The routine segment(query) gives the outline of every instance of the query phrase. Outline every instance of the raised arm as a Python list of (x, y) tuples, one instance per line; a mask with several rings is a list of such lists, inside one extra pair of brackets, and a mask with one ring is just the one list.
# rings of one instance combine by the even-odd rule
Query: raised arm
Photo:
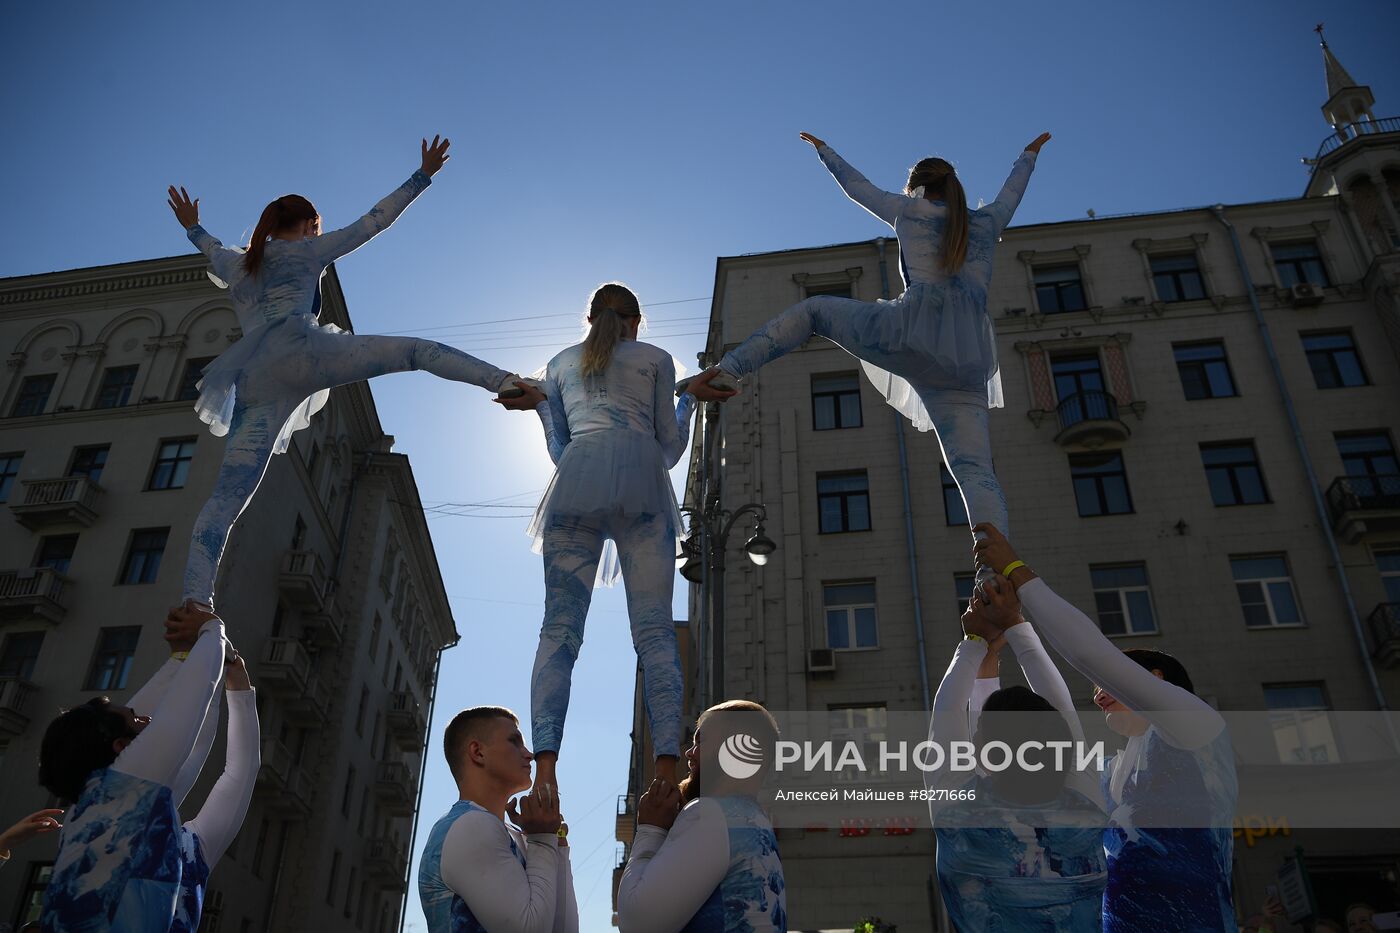
[(247, 813), (260, 764), (260, 734), (255, 693), (249, 682), (242, 658), (230, 664), (226, 680), (229, 714), (225, 769), (211, 790), (197, 816), (184, 825), (199, 838), (207, 865), (212, 870), (237, 834)]
[(694, 397), (687, 392), (678, 403), (674, 400), (675, 370), (673, 359), (663, 351), (657, 363), (654, 390), (654, 432), (665, 457), (668, 469), (675, 466), (683, 455), (689, 441), (689, 423), (695, 407)]
[(188, 761), (223, 676), (225, 644), (223, 621), (217, 617), (211, 617), (201, 625), (196, 642), (172, 679), (161, 700), (150, 712), (151, 722), (118, 755), (113, 765), (116, 770), (170, 787), (174, 785), (184, 765)]
[(669, 830), (650, 824), (639, 825), (617, 893), (618, 928), (623, 933), (677, 933), (684, 928), (713, 893), (727, 873), (730, 856), (727, 820), (719, 803), (702, 798), (683, 809)]
[(187, 237), (211, 262), (214, 274), (226, 285), (237, 273), (236, 262), (243, 256), (240, 252), (227, 248), (200, 225), (198, 214), (199, 198), (191, 199), (183, 187), (177, 188), (173, 185), (168, 188), (168, 202), (177, 220), (185, 229)]
[(882, 221), (893, 226), (901, 208), (907, 200), (905, 196), (885, 191), (876, 187), (825, 143), (807, 134), (801, 136), (816, 147), (818, 156), (847, 196)]
[(1037, 138), (1023, 151), (1014, 164), (1011, 173), (994, 201), (979, 209), (978, 213), (988, 216), (992, 219), (995, 232), (998, 236), (1009, 223), (1023, 196), (1034, 168), (1040, 148), (1051, 136), (1047, 133)]
[(424, 139), (422, 145), (422, 165), (407, 181), (354, 223), (310, 240), (318, 258), (324, 264), (328, 264), (358, 248), (391, 225), (417, 196), (431, 184), (431, 179), (448, 159), (447, 150), (451, 141), (435, 137), (431, 146)]
[(492, 814), (473, 810), (455, 821), (442, 844), (441, 873), (445, 885), (462, 898), (484, 929), (497, 933), (550, 933), (554, 929), (559, 876), (557, 838), (548, 832), (528, 835), (527, 863), (524, 869), (510, 847), (510, 838), (504, 824)]
[[(935, 695), (930, 724), (929, 741), (937, 743), (945, 752), (939, 768), (925, 772), (924, 785), (931, 790), (952, 790), (973, 780), (973, 772), (953, 771), (950, 760), (955, 743), (970, 743), (974, 725), (974, 717), (970, 707), (980, 668), (988, 652), (988, 642), (982, 637), (965, 637), (958, 645)], [(936, 821), (937, 814), (948, 801), (930, 798), (930, 817)]]

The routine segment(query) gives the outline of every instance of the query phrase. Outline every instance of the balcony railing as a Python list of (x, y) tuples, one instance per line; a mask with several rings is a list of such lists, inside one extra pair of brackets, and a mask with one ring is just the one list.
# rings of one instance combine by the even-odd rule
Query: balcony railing
[(1400, 475), (1390, 474), (1365, 475), (1337, 477), (1328, 488), (1326, 497), (1335, 530), (1351, 543), (1355, 543), (1368, 533), (1387, 533), (1400, 528)]
[(615, 839), (624, 845), (631, 845), (635, 835), (636, 811), (636, 798), (631, 794), (623, 794), (618, 796), (615, 830)]
[(321, 678), (312, 673), (307, 679), (300, 693), (285, 695), (282, 704), (282, 708), (289, 721), (305, 726), (323, 726), (329, 719), (329, 710), (331, 702), (330, 686)]
[(423, 742), (425, 727), (420, 705), (410, 691), (400, 691), (390, 695), (387, 714), (388, 727), (402, 749), (411, 750), (419, 748)]
[(325, 647), (337, 647), (343, 642), (343, 624), (339, 615), (327, 605), (325, 611), (305, 613), (302, 618), (303, 627), (318, 644)]
[(1123, 441), (1130, 435), (1130, 430), (1119, 418), (1117, 399), (1112, 394), (1096, 390), (1087, 390), (1067, 396), (1060, 401), (1056, 409), (1060, 430), (1056, 437), (1057, 444), (1079, 444), (1096, 447), (1110, 441)]
[(289, 638), (270, 638), (265, 641), (258, 676), (259, 681), (272, 693), (282, 696), (298, 697), (303, 694), (311, 677), (311, 663), (309, 654), (299, 641)]
[(38, 567), (7, 570), (0, 571), (0, 621), (34, 618), (55, 622), (62, 620), (67, 611), (66, 592), (69, 581), (64, 575), (49, 567)]
[(1349, 124), (1341, 128), (1347, 134), (1344, 139), (1334, 132), (1323, 140), (1318, 150), (1316, 159), (1320, 159), (1349, 142), (1362, 137), (1392, 132), (1400, 132), (1400, 117), (1391, 117), (1373, 121), (1365, 121)]
[(1400, 666), (1400, 603), (1381, 603), (1374, 608), (1367, 620), (1372, 639), (1372, 653), (1377, 663), (1384, 667), (1390, 668)]
[(397, 838), (376, 838), (370, 840), (366, 854), (365, 865), (367, 873), (383, 887), (402, 891), (407, 870), (407, 849)]
[(98, 517), (98, 505), (103, 489), (86, 476), (79, 475), (59, 478), (22, 481), (23, 495), (9, 506), (18, 523), (31, 530), (37, 530), (55, 524), (74, 523), (89, 527)]
[(397, 814), (412, 813), (416, 788), (414, 777), (410, 769), (403, 762), (381, 762), (378, 766), (376, 772), (375, 792), (383, 800), (388, 811)]
[(24, 732), (30, 721), (29, 705), (32, 697), (37, 691), (37, 687), (28, 681), (17, 677), (0, 677), (0, 735), (16, 736)]
[(318, 553), (311, 550), (290, 550), (285, 553), (279, 578), (279, 589), (294, 606), (307, 612), (320, 613), (324, 606), (327, 577), (324, 565)]
[(289, 749), (281, 742), (269, 737), (264, 739), (261, 748), (261, 765), (257, 779), (269, 791), (263, 797), (269, 809), (289, 817), (304, 818), (311, 812), (312, 793), (310, 779), (295, 761)]

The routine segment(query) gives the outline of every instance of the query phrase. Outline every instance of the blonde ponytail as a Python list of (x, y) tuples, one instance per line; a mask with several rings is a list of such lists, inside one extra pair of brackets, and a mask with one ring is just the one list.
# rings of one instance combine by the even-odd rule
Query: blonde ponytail
[(627, 333), (626, 318), (641, 316), (640, 305), (634, 293), (624, 285), (614, 282), (599, 286), (590, 297), (589, 310), (590, 330), (583, 343), (580, 367), (583, 376), (587, 378), (599, 375), (608, 368), (617, 344), (623, 340)]

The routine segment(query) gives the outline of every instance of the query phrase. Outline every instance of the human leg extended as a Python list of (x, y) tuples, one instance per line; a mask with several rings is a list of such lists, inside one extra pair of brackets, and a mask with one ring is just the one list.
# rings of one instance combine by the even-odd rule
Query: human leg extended
[(675, 532), (665, 515), (648, 514), (616, 522), (612, 533), (618, 549), (626, 593), (633, 642), (642, 667), (645, 704), (657, 758), (657, 775), (673, 782), (679, 754), (683, 682), (672, 607), (675, 572)]
[[(970, 525), (988, 521), (1009, 536), (1007, 507), (1002, 490), (993, 470), (986, 394), (982, 391), (925, 388), (918, 392), (933, 421), (948, 469), (958, 486)], [(989, 574), (979, 574), (979, 579)]]
[(473, 384), (493, 391), (499, 389), (512, 374), (447, 345), (419, 338), (338, 334), (327, 346), (335, 348), (335, 352), (322, 355), (311, 361), (318, 388), (327, 388), (390, 373), (422, 370), (445, 379)]
[(212, 492), (195, 521), (185, 570), (183, 598), (212, 606), (218, 565), (232, 526), (256, 492), (272, 455), (273, 443), (293, 407), (283, 401), (255, 405), (236, 404), (230, 424), (222, 463)]
[(555, 784), (554, 773), (570, 696), (572, 670), (578, 656), (604, 538), (603, 531), (597, 522), (577, 517), (554, 516), (545, 530), (542, 543), (546, 584), (546, 609), (532, 675), (531, 690), (532, 739), (536, 756), (536, 785)]
[(762, 366), (796, 349), (813, 335), (826, 337), (860, 358), (867, 358), (860, 336), (861, 325), (869, 315), (881, 313), (881, 305), (833, 296), (812, 296), (792, 306), (762, 326), (743, 342), (724, 356), (719, 365), (723, 371), (737, 377), (749, 375)]

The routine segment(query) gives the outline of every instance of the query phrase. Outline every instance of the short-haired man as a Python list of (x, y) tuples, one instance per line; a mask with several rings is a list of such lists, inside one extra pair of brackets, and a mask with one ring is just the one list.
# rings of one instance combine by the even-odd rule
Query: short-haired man
[[(522, 798), (518, 811), (511, 795), (531, 789), (533, 755), (525, 746), (516, 715), (503, 707), (479, 706), (458, 712), (444, 732), (444, 753), (459, 790), (459, 799), (430, 831), (419, 867), (419, 895), (431, 933), (577, 933), (578, 915), (566, 844), (558, 833), (562, 824), (558, 796), (549, 784)], [(507, 812), (519, 830), (505, 823)]]

